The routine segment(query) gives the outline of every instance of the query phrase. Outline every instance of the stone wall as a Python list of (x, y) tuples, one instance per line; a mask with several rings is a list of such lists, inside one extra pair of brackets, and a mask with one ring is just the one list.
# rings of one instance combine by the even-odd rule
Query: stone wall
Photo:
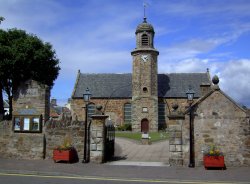
[(150, 98), (138, 97), (138, 99), (134, 99), (132, 105), (132, 130), (135, 132), (141, 132), (141, 122), (143, 119), (147, 119), (149, 123), (149, 132), (157, 132), (158, 130), (158, 98), (154, 98), (152, 97)]
[[(28, 80), (20, 85), (16, 92), (14, 93), (13, 102), (13, 114), (14, 116), (13, 121), (8, 121), (0, 122), (0, 157), (3, 158), (28, 159), (37, 159), (52, 158), (52, 153), (54, 148), (63, 144), (65, 138), (72, 140), (72, 144), (76, 150), (79, 158), (83, 158), (84, 134), (84, 124), (70, 115), (62, 114), (58, 120), (49, 120), (49, 108), (50, 88), (33, 80)], [(39, 125), (35, 127), (38, 123), (33, 120), (39, 118)], [(15, 121), (15, 126), (13, 125)], [(23, 120), (26, 119), (26, 122)]]
[[(105, 115), (106, 115), (110, 116), (111, 120), (118, 126), (124, 124), (124, 104), (128, 103), (132, 103), (131, 102), (132, 99), (91, 99), (91, 103), (98, 104), (102, 105), (105, 110)], [(159, 100), (158, 98), (158, 103), (164, 103), (165, 105), (165, 114), (166, 124), (168, 123), (167, 121), (167, 117), (169, 114), (171, 110), (171, 106), (174, 104), (178, 104), (179, 106), (178, 111), (183, 112), (184, 112), (188, 105), (186, 99), (178, 99), (174, 98), (164, 99), (160, 98)], [(71, 101), (72, 115), (74, 120), (84, 121), (85, 119), (85, 105), (83, 99), (72, 99)], [(137, 122), (141, 124), (141, 119)], [(140, 113), (142, 109), (140, 107)], [(168, 126), (169, 125), (165, 126), (168, 127)], [(196, 98), (195, 101), (197, 100)]]
[(108, 116), (102, 115), (96, 115), (92, 116), (91, 134), (90, 139), (90, 162), (95, 163), (103, 163), (105, 160), (104, 156), (105, 148), (105, 126), (105, 121)]
[(78, 155), (79, 160), (82, 160), (83, 156), (84, 146), (84, 124), (83, 122), (66, 120), (64, 119), (65, 120), (55, 121), (55, 120), (47, 122), (45, 127), (44, 128), (44, 133), (46, 141), (46, 158), (50, 159), (53, 155), (53, 149), (58, 146), (62, 145), (65, 139), (69, 139), (70, 140)]
[(47, 85), (41, 84), (36, 81), (32, 80), (27, 80), (27, 81), (21, 84), (17, 90), (13, 95), (13, 115), (42, 115), (43, 119), (43, 123), (47, 121), (49, 118), (50, 89)]
[[(214, 91), (200, 102), (195, 105), (194, 122), (194, 131), (195, 163), (197, 167), (203, 165), (203, 154), (207, 146), (214, 145), (218, 147), (225, 155), (225, 162), (226, 166), (237, 166), (250, 165), (250, 130), (249, 117), (247, 117), (246, 112), (227, 96), (223, 92), (218, 89)], [(184, 165), (187, 165), (189, 161), (189, 115), (186, 115), (184, 124), (184, 128), (182, 133), (183, 137), (183, 153)]]
[[(106, 115), (110, 116), (111, 120), (116, 124), (114, 125), (120, 125), (124, 124), (124, 104), (129, 103), (131, 103), (131, 99), (91, 99), (91, 102), (89, 103), (93, 103), (97, 105), (102, 105), (105, 111), (105, 115)], [(73, 117), (78, 117), (74, 119), (76, 119), (80, 121), (84, 121), (85, 119), (85, 108), (82, 108), (86, 106), (85, 105), (83, 99), (72, 99), (71, 104), (72, 111)]]
[(177, 112), (172, 112), (171, 115), (168, 116), (169, 120), (168, 125), (169, 125), (168, 129), (169, 133), (169, 149), (170, 153), (169, 160), (169, 164), (172, 166), (182, 166), (183, 164), (183, 144), (182, 133), (184, 116), (183, 114), (175, 113)]
[(45, 157), (44, 142), (44, 134), (38, 133), (16, 133), (12, 130), (13, 124), (12, 126), (12, 121), (3, 121), (1, 122), (0, 123), (0, 157), (3, 158), (25, 159), (42, 159)]
[(43, 128), (43, 133), (19, 133), (13, 131), (13, 126), (12, 121), (6, 121), (0, 122), (0, 145), (1, 143), (0, 152), (0, 158), (30, 159), (52, 159), (53, 149), (62, 144), (65, 138), (69, 138), (72, 140), (72, 144), (76, 150), (78, 154), (80, 161), (83, 157), (84, 141), (84, 122), (72, 121), (71, 122), (70, 118), (64, 118), (57, 121), (53, 120), (46, 122), (46, 124)]

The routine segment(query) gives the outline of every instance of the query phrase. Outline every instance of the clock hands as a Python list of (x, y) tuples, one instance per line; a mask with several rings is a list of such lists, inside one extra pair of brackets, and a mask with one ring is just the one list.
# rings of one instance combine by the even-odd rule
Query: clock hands
[(148, 55), (142, 55), (141, 58), (145, 63), (148, 59)]

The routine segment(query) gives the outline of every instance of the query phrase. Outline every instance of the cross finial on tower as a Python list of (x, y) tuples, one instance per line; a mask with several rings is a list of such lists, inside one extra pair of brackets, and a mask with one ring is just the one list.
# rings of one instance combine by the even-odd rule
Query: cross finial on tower
[(143, 17), (144, 21), (142, 22), (146, 23), (147, 22), (146, 19), (147, 19), (146, 16), (146, 8), (148, 5), (149, 4), (145, 2), (143, 3), (144, 11), (144, 19)]

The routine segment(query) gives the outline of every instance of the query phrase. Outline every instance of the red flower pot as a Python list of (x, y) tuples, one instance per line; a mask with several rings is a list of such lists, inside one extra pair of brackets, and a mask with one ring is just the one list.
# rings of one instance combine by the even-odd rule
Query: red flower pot
[(204, 156), (203, 159), (204, 163), (204, 167), (207, 169), (208, 168), (225, 168), (224, 157), (225, 156)]
[(61, 161), (72, 162), (74, 159), (74, 151), (72, 150), (53, 150), (53, 158), (54, 162)]

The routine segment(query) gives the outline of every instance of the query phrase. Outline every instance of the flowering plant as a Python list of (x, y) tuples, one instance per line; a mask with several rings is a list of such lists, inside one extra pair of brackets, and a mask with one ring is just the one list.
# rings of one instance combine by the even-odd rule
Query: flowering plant
[(62, 144), (62, 145), (57, 146), (55, 149), (60, 151), (71, 150), (73, 149), (72, 141), (70, 137), (68, 136), (67, 135), (64, 139), (64, 140)]
[(212, 146), (207, 146), (209, 147), (205, 150), (204, 155), (207, 156), (223, 156), (223, 154), (220, 150), (219, 148), (214, 145), (210, 145)]

